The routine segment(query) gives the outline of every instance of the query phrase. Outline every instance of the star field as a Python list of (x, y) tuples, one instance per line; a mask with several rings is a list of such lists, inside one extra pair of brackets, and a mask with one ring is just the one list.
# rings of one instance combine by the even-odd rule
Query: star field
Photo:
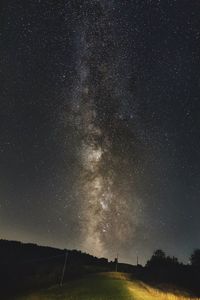
[(138, 253), (143, 264), (154, 249), (160, 248), (186, 262), (193, 249), (199, 246), (199, 202), (200, 132), (199, 109), (199, 46), (200, 32), (199, 5), (197, 1), (162, 1), (76, 0), (54, 2), (49, 0), (29, 1), (3, 1), (2, 17), (0, 74), (2, 85), (0, 105), (0, 236), (4, 238), (48, 244), (56, 247), (77, 248), (98, 256), (105, 256), (112, 260), (119, 252), (120, 259), (126, 262), (135, 263)]

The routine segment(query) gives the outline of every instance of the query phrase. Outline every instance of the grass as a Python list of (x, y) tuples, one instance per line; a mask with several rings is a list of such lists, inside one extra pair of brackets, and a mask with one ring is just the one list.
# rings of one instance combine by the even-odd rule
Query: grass
[(130, 279), (128, 275), (123, 273), (98, 273), (100, 274), (91, 275), (86, 277), (82, 279), (71, 281), (65, 284), (61, 287), (55, 286), (51, 288), (29, 295), (22, 297), (16, 299), (19, 300), (183, 300), (194, 299), (185, 294), (176, 292), (176, 294), (171, 293), (167, 292), (162, 292), (143, 283), (138, 281), (134, 281)]

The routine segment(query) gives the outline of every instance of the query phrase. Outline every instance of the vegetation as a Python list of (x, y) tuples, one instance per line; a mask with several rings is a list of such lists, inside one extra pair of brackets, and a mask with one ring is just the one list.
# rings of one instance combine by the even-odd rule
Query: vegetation
[(160, 284), (165, 283), (185, 289), (193, 292), (195, 295), (200, 296), (200, 288), (199, 284), (200, 270), (200, 250), (196, 250), (192, 253), (191, 258), (191, 264), (187, 265), (180, 263), (176, 257), (171, 257), (166, 255), (161, 249), (155, 251), (150, 259), (147, 263), (144, 269), (140, 274), (140, 279), (152, 284), (156, 285)]
[(191, 265), (195, 267), (200, 267), (200, 249), (195, 249), (190, 258)]
[(141, 282), (131, 279), (130, 275), (123, 273), (104, 273), (102, 274), (98, 274), (91, 276), (87, 276), (86, 278), (66, 283), (63, 287), (56, 286), (52, 288), (39, 292), (17, 298), (16, 300), (54, 300), (58, 299), (67, 300), (156, 300), (183, 300), (190, 299), (188, 295), (180, 292), (174, 291), (174, 293), (161, 291), (157, 289), (151, 287)]
[[(200, 249), (195, 249), (190, 258), (190, 264), (186, 265), (179, 262), (177, 258), (168, 256), (160, 249), (156, 250), (145, 266), (134, 266), (122, 263), (118, 263), (118, 271), (124, 273), (118, 273), (117, 278), (111, 272), (115, 271), (116, 262), (110, 262), (105, 258), (98, 258), (76, 250), (62, 250), (49, 247), (43, 247), (32, 244), (25, 244), (18, 242), (0, 240), (0, 298), (3, 300), (8, 298), (13, 300), (16, 295), (29, 294), (35, 295), (35, 291), (44, 290), (38, 294), (36, 299), (58, 299), (61, 292), (61, 299), (85, 299), (89, 300), (90, 295), (94, 299), (115, 299), (117, 293), (117, 299), (130, 299), (126, 297), (136, 297), (131, 299), (156, 299), (158, 294), (161, 299), (185, 299), (183, 295), (174, 297), (172, 293), (166, 292), (157, 287), (165, 285), (172, 287), (173, 286), (181, 290), (185, 290), (196, 296), (200, 296), (200, 288), (199, 284), (200, 272)], [(67, 254), (67, 262), (63, 280), (64, 284), (62, 289), (58, 288), (61, 281), (66, 252)], [(98, 273), (102, 275), (94, 275)], [(47, 288), (56, 286), (50, 289)]]
[(107, 271), (114, 268), (113, 263), (108, 263), (108, 259), (95, 257), (77, 250), (62, 250), (49, 247), (43, 247), (32, 244), (24, 244), (19, 242), (0, 240), (0, 292), (6, 297), (9, 292), (12, 300), (13, 295), (31, 289), (37, 289), (57, 284), (60, 282), (65, 258), (66, 251), (68, 252), (68, 260), (64, 280), (74, 279), (92, 272)]

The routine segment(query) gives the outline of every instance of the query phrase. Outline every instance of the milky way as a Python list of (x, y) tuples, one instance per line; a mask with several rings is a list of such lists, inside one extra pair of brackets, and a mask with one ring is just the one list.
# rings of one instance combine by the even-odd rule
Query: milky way
[[(140, 215), (139, 209), (141, 205), (136, 199), (131, 188), (127, 188), (119, 179), (121, 175), (121, 171), (118, 166), (128, 163), (122, 152), (114, 154), (113, 147), (114, 141), (118, 135), (118, 129), (120, 118), (118, 109), (123, 100), (118, 96), (115, 84), (117, 80), (117, 76), (116, 72), (119, 72), (118, 55), (116, 48), (118, 44), (115, 30), (114, 17), (115, 5), (110, 1), (95, 1), (91, 2), (86, 2), (81, 8), (80, 16), (81, 23), (78, 29), (76, 42), (77, 50), (77, 81), (74, 82), (74, 88), (76, 92), (72, 101), (72, 125), (76, 126), (76, 130), (81, 133), (81, 141), (78, 160), (80, 160), (81, 166), (80, 176), (77, 181), (78, 198), (80, 199), (80, 214), (79, 218), (81, 234), (81, 245), (82, 249), (99, 256), (107, 256), (111, 254), (116, 255), (116, 253), (127, 248), (133, 241), (135, 228), (138, 222)], [(128, 174), (131, 178), (126, 178), (126, 185), (133, 183), (132, 173)]]

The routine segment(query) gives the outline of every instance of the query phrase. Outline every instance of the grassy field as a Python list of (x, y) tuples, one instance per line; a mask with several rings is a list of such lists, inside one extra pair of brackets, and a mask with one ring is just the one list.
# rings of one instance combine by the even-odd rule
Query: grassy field
[(18, 298), (17, 300), (72, 300), (129, 300), (151, 300), (155, 299), (160, 300), (180, 300), (193, 299), (188, 296), (178, 293), (174, 294), (160, 291), (140, 282), (131, 280), (127, 274), (119, 273), (101, 273), (99, 274), (91, 275), (79, 280), (71, 281), (65, 284), (61, 287), (56, 286), (40, 292)]

